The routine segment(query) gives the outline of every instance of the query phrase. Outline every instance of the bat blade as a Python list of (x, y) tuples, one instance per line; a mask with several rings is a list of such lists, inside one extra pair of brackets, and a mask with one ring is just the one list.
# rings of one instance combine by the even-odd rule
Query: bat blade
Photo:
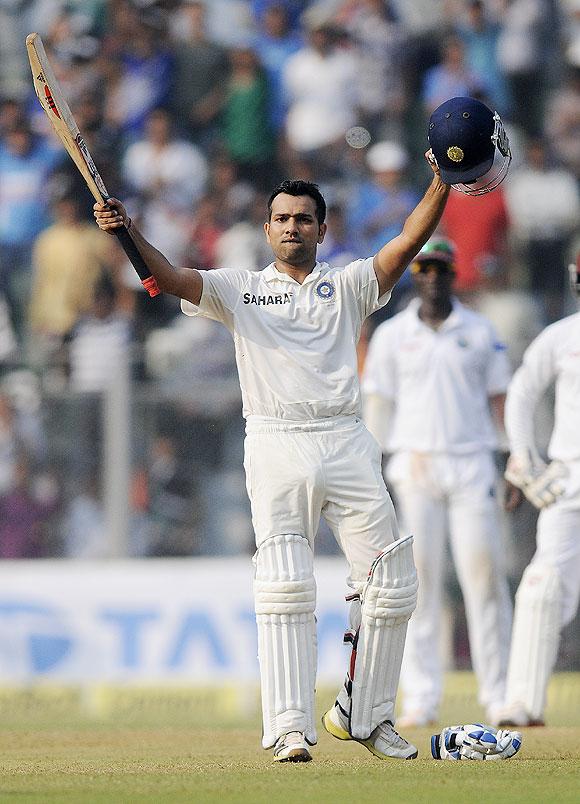
[[(30, 33), (26, 39), (26, 47), (32, 73), (34, 88), (39, 101), (53, 128), (86, 182), (88, 188), (97, 202), (102, 203), (107, 201), (110, 196), (96, 166), (58, 83), (46, 54), (41, 37), (36, 33)], [(142, 257), (125, 227), (120, 227), (115, 233), (150, 296), (155, 296), (160, 293), (157, 285)]]
[(58, 136), (81, 173), (96, 200), (102, 202), (108, 198), (108, 193), (79, 130), (73, 115), (63, 95), (46, 54), (41, 38), (37, 33), (27, 35), (26, 45), (32, 73), (35, 91), (41, 105)]

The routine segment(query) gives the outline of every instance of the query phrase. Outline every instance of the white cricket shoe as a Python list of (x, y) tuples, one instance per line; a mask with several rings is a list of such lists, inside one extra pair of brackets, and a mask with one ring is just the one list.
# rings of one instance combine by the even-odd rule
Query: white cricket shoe
[(308, 749), (308, 745), (302, 732), (294, 731), (281, 736), (277, 741), (274, 747), (274, 761), (285, 762), (306, 762), (311, 761), (312, 757)]
[(393, 726), (389, 721), (385, 721), (377, 726), (367, 739), (353, 738), (349, 733), (345, 719), (339, 709), (335, 706), (326, 712), (322, 719), (323, 727), (333, 736), (342, 740), (353, 740), (363, 745), (374, 755), (380, 759), (394, 758), (399, 759), (415, 759), (418, 755), (418, 749), (403, 738), (394, 730)]

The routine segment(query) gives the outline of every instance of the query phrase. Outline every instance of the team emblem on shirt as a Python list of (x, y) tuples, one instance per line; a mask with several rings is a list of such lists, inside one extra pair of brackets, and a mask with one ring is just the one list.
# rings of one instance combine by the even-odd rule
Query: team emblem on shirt
[(330, 300), (334, 297), (336, 290), (334, 284), (330, 280), (326, 279), (318, 283), (318, 284), (315, 288), (315, 292), (319, 299), (326, 301)]

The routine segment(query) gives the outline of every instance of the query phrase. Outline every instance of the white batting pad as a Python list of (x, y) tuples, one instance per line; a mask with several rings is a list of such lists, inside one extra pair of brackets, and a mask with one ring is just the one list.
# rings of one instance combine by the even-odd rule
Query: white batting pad
[(386, 720), (394, 722), (394, 707), (400, 674), (408, 620), (416, 606), (418, 582), (412, 552), (413, 536), (408, 536), (394, 542), (378, 556), (373, 563), (361, 597), (361, 624), (354, 641), (351, 672), (350, 732), (353, 737), (367, 739), (376, 726)]
[(556, 661), (560, 638), (561, 620), (561, 587), (558, 572), (551, 567), (531, 564), (524, 572), (517, 592), (508, 671), (506, 701), (507, 708), (521, 707), (531, 719), (542, 719), (546, 701), (547, 686)]
[(273, 536), (259, 546), (254, 558), (255, 568), (254, 592), (258, 637), (258, 655), (260, 667), (263, 721), (263, 748), (271, 748), (279, 737), (291, 731), (303, 732), (307, 741), (314, 745), (317, 740), (314, 718), (314, 698), (317, 658), (316, 629), (315, 618), (316, 590), (313, 572), (313, 554), (307, 539), (297, 534)]

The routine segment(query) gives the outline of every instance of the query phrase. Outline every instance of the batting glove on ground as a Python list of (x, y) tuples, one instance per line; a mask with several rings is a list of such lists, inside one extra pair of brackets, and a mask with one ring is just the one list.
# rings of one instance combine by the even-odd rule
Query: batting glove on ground
[(498, 729), (482, 724), (469, 724), (445, 727), (442, 732), (431, 737), (431, 752), (434, 759), (463, 760), (500, 760), (507, 759), (515, 755), (521, 747), (522, 737), (519, 732), (502, 729)]
[(564, 464), (558, 461), (553, 461), (547, 465), (542, 461), (533, 461), (528, 453), (510, 455), (504, 475), (505, 479), (522, 490), (526, 497), (538, 510), (550, 505), (565, 492), (565, 487), (562, 481), (568, 475), (568, 471)]

